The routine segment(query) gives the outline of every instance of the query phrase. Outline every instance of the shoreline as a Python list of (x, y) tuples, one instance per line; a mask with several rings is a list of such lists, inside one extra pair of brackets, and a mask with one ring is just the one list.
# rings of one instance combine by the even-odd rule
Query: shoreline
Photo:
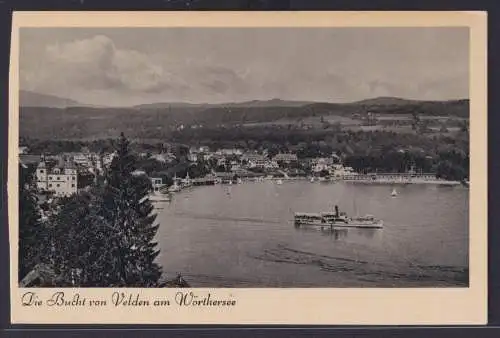
[(352, 183), (362, 183), (385, 184), (401, 184), (399, 185), (415, 184), (444, 185), (451, 186), (464, 185), (459, 181), (436, 180), (392, 180), (378, 179), (374, 180), (366, 179), (362, 179), (358, 180), (354, 179), (348, 179), (346, 180), (342, 180), (343, 182)]
[[(316, 177), (312, 183), (332, 183), (345, 182), (350, 183), (354, 182), (367, 183), (400, 184), (424, 184), (447, 185), (463, 185), (463, 183), (459, 181), (436, 179), (421, 179), (417, 178), (407, 179), (392, 179), (378, 178), (374, 179), (370, 178), (344, 178), (340, 177), (338, 178), (326, 178), (322, 180)], [(307, 177), (300, 176), (292, 177), (267, 177), (262, 176), (258, 177), (238, 177), (243, 182), (239, 183), (223, 183), (205, 184), (208, 185), (239, 185), (237, 184), (252, 182), (252, 183), (270, 181), (310, 181), (311, 176)], [(206, 186), (204, 185), (196, 185), (192, 184), (184, 187), (181, 187), (179, 191), (171, 192), (175, 194), (190, 187)]]
[[(176, 194), (181, 193), (189, 189), (197, 188), (207, 186), (213, 186), (217, 185), (222, 186), (226, 186), (239, 185), (245, 183), (256, 183), (269, 182), (281, 180), (284, 184), (285, 181), (309, 181), (311, 177), (291, 177), (287, 178), (277, 177), (261, 177), (255, 178), (241, 178), (241, 183), (227, 184), (229, 183), (219, 183), (204, 185), (194, 185), (192, 184), (180, 187), (180, 190), (173, 192), (164, 193), (158, 192), (153, 192), (147, 195), (154, 208), (154, 211), (163, 210), (165, 205), (169, 204)], [(452, 187), (461, 186), (468, 189), (470, 187), (459, 181), (437, 180), (420, 180), (416, 179), (405, 180), (383, 179), (346, 179), (340, 178), (338, 179), (328, 179), (321, 181), (316, 179), (310, 184), (330, 184), (345, 183), (349, 184), (390, 185), (426, 185), (447, 186)]]
[[(409, 180), (387, 179), (380, 178), (374, 179), (365, 178), (361, 179), (351, 179), (337, 178), (335, 179), (328, 179), (322, 180), (316, 179), (310, 184), (323, 183), (327, 183), (334, 184), (343, 182), (348, 183), (388, 184), (396, 184), (400, 185), (417, 184), (456, 186), (461, 185), (468, 188), (468, 186), (459, 181), (445, 180), (436, 179), (434, 180), (408, 179)], [(219, 185), (226, 186), (239, 185), (245, 183), (259, 183), (269, 181), (310, 181), (311, 177), (290, 177), (286, 178), (280, 177), (270, 177), (250, 178), (241, 178), (241, 183), (219, 183), (199, 185), (190, 184), (184, 186), (180, 186), (179, 190), (166, 193), (154, 192), (148, 194), (148, 198), (153, 202), (158, 202), (163, 201), (168, 202), (167, 198), (169, 199), (174, 195), (190, 188), (196, 188), (206, 186), (212, 186)], [(155, 201), (150, 198), (158, 199)]]

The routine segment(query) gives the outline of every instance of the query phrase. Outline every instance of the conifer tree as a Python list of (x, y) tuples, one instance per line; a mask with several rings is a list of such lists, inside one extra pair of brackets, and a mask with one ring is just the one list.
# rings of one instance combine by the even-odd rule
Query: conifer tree
[(147, 178), (133, 175), (135, 168), (135, 156), (130, 152), (129, 142), (122, 133), (118, 143), (115, 156), (106, 175), (103, 196), (103, 207), (100, 212), (103, 217), (117, 233), (112, 240), (115, 252), (112, 256), (113, 265), (117, 267), (113, 271), (118, 285), (143, 287), (156, 286), (161, 275), (161, 268), (155, 263), (155, 259), (160, 252), (156, 249), (157, 243), (153, 242), (158, 226), (154, 224), (156, 216), (152, 213), (153, 207), (147, 196), (152, 186)]

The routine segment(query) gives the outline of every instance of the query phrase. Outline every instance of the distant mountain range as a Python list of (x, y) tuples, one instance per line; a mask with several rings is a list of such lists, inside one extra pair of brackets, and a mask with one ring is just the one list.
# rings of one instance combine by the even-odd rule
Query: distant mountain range
[[(255, 107), (298, 107), (313, 103), (315, 102), (285, 100), (277, 99), (273, 99), (269, 100), (255, 100), (243, 102), (213, 103), (215, 104), (205, 103), (171, 102), (163, 102), (143, 104), (122, 108), (149, 109), (182, 108), (217, 108), (221, 107), (225, 108), (238, 107), (244, 107), (248, 108)], [(36, 107), (57, 108), (80, 107), (97, 107), (95, 106), (79, 102), (71, 99), (63, 98), (57, 96), (38, 93), (25, 90), (20, 90), (19, 105), (22, 107)]]
[(238, 108), (243, 107), (243, 108), (266, 107), (299, 107), (314, 103), (315, 102), (302, 101), (298, 101), (275, 99), (269, 100), (256, 100), (241, 102), (213, 103), (214, 104), (204, 103), (195, 104), (191, 103), (176, 102), (168, 103), (156, 103), (137, 105), (133, 108), (146, 109), (171, 108), (234, 108)]
[(59, 97), (51, 95), (41, 94), (32, 91), (20, 90), (19, 95), (19, 102), (21, 107), (39, 107), (62, 108), (80, 106), (88, 106), (73, 100)]
[(419, 103), (425, 101), (405, 99), (394, 97), (377, 97), (375, 98), (367, 99), (359, 101), (353, 102), (351, 104), (361, 105), (378, 106), (382, 105), (386, 106), (390, 105), (391, 106), (400, 106)]
[[(241, 102), (213, 103), (164, 102), (150, 103), (137, 105), (130, 107), (122, 107), (122, 108), (146, 110), (151, 109), (186, 108), (200, 109), (221, 108), (258, 108), (281, 107), (300, 107), (312, 105), (358, 105), (368, 107), (390, 106), (392, 107), (414, 105), (418, 104), (449, 103), (464, 101), (468, 100), (430, 101), (415, 100), (392, 97), (377, 97), (349, 103), (334, 103), (275, 99), (265, 100), (256, 100)], [(42, 94), (30, 91), (20, 90), (20, 107), (27, 107), (65, 108), (72, 107), (89, 107), (100, 108), (97, 106), (91, 105), (79, 102), (74, 100), (51, 95)]]

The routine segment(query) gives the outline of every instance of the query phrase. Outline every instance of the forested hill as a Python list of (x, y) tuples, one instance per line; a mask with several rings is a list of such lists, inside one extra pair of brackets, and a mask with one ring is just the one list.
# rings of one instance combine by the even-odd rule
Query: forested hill
[(20, 106), (25, 107), (45, 107), (62, 108), (78, 106), (86, 106), (86, 105), (71, 99), (63, 98), (51, 95), (41, 94), (29, 91), (23, 90), (19, 90), (19, 98)]
[(172, 106), (156, 108), (135, 107), (127, 108), (104, 108), (82, 107), (50, 108), (46, 107), (20, 107), (20, 136), (44, 139), (62, 138), (76, 139), (117, 137), (122, 130), (132, 137), (146, 138), (151, 137), (164, 137), (174, 128), (181, 126), (197, 125), (210, 126), (270, 122), (285, 120), (292, 124), (297, 123), (302, 119), (308, 117), (333, 115), (349, 117), (356, 115), (363, 117), (369, 113), (384, 114), (417, 114), (421, 116), (444, 116), (468, 118), (469, 114), (469, 100), (443, 101), (415, 101), (392, 98), (380, 98), (351, 103), (314, 103), (301, 106), (275, 106), (263, 104), (224, 106), (218, 106), (206, 107), (198, 105), (190, 106)]
[(214, 103), (215, 104), (197, 103), (171, 102), (160, 103), (156, 103), (137, 105), (132, 108), (145, 109), (177, 108), (206, 108), (204, 109), (213, 108), (239, 108), (272, 107), (299, 107), (314, 103), (313, 102), (301, 101), (296, 101), (276, 99), (269, 100), (256, 100), (240, 102)]
[(369, 112), (379, 114), (417, 114), (425, 116), (445, 116), (467, 118), (469, 117), (469, 99), (444, 101), (424, 101), (408, 100), (397, 98), (392, 98), (383, 97), (350, 103), (337, 104), (333, 103), (316, 103), (302, 107), (307, 110), (312, 114), (316, 113), (323, 114), (329, 114), (347, 116), (354, 114), (365, 115)]

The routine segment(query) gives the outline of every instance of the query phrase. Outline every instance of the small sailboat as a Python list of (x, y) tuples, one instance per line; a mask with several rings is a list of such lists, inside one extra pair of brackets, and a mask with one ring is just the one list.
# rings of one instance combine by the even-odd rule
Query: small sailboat
[(177, 192), (181, 191), (181, 187), (178, 185), (176, 181), (174, 181), (174, 184), (168, 188), (168, 192)]
[(173, 183), (168, 189), (168, 192), (179, 192), (181, 189), (180, 185), (178, 184), (178, 180), (176, 174), (174, 174)]
[(277, 182), (278, 186), (279, 185), (283, 184), (283, 180), (282, 179), (278, 179)]
[(394, 188), (391, 193), (391, 195), (392, 197), (396, 197), (398, 194), (395, 188)]
[(312, 184), (315, 180), (314, 177), (311, 177), (310, 181)]

